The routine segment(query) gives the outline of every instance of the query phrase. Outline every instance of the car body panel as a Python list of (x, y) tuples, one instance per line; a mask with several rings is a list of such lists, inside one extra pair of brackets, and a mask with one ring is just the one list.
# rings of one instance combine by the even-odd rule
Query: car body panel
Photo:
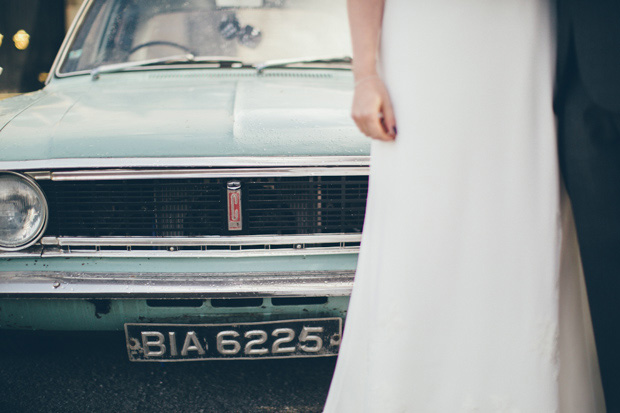
[(209, 300), (204, 300), (199, 306), (194, 306), (196, 301), (188, 301), (186, 306), (182, 300), (168, 301), (169, 306), (164, 299), (162, 306), (153, 306), (152, 301), (141, 299), (0, 299), (0, 326), (12, 329), (82, 331), (103, 331), (122, 330), (125, 323), (172, 323), (185, 324), (208, 323), (232, 323), (270, 321), (292, 319), (337, 317), (346, 318), (349, 297), (329, 297), (325, 303), (298, 305), (273, 305), (271, 299), (265, 298), (258, 306), (253, 303), (245, 307), (214, 307)]
[(25, 99), (24, 106), (20, 107), (9, 99), (0, 103), (6, 114), (1, 119), (11, 119), (0, 132), (0, 161), (78, 158), (186, 157), (283, 156), (357, 156), (369, 154), (369, 143), (357, 130), (347, 110), (351, 99), (351, 73), (342, 71), (319, 71), (287, 70), (287, 76), (277, 77), (278, 72), (270, 72), (273, 76), (258, 75), (255, 70), (235, 69), (215, 71), (206, 69), (202, 71), (190, 70), (103, 74), (100, 80), (91, 81), (89, 76), (76, 76), (49, 85), (44, 91)]
[(153, 258), (138, 258), (108, 257), (104, 258), (88, 257), (52, 257), (12, 258), (0, 259), (0, 271), (53, 271), (124, 273), (128, 272), (153, 273), (163, 272), (198, 273), (207, 271), (219, 273), (282, 271), (310, 271), (331, 270), (338, 271), (355, 269), (358, 254), (308, 255), (241, 257), (175, 258), (172, 252), (169, 257)]

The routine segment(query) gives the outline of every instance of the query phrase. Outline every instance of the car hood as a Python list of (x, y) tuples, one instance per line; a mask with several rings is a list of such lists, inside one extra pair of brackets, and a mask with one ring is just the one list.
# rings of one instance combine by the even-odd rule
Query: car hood
[(0, 161), (93, 158), (284, 156), (368, 155), (369, 143), (356, 129), (349, 115), (352, 83), (349, 72), (277, 71), (258, 76), (254, 71), (196, 70), (159, 71), (107, 74), (96, 81), (84, 76), (56, 80), (39, 92), (0, 102)]

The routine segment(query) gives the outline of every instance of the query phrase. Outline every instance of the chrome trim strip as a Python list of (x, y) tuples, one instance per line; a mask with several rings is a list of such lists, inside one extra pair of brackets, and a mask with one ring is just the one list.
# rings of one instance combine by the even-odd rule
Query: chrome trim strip
[(200, 167), (204, 168), (219, 167), (315, 167), (348, 166), (368, 166), (370, 162), (370, 156), (281, 156), (199, 157), (153, 158), (72, 158), (33, 160), (0, 161), (0, 170), (31, 171), (54, 169), (129, 168), (163, 168), (186, 167)]
[(358, 254), (360, 246), (346, 246), (342, 247), (294, 248), (282, 248), (272, 249), (268, 248), (217, 250), (176, 250), (172, 251), (162, 250), (108, 250), (96, 248), (90, 249), (71, 248), (63, 249), (56, 247), (37, 248), (33, 247), (25, 251), (9, 252), (0, 252), (0, 260), (7, 259), (30, 258), (28, 259), (61, 257), (66, 258), (184, 258), (237, 258), (260, 257), (306, 256)]
[(361, 242), (361, 234), (312, 234), (310, 235), (275, 236), (250, 235), (246, 236), (216, 236), (194, 237), (95, 237), (91, 238), (83, 237), (44, 237), (41, 241), (43, 245), (64, 246), (208, 246), (236, 246), (259, 245), (283, 245), (294, 244), (298, 245), (311, 244)]
[[(15, 258), (40, 258), (43, 252), (43, 248), (39, 243), (29, 248), (21, 251), (12, 252), (4, 251), (0, 251), (0, 259)], [(0, 270), (1, 272), (1, 265)]]
[(350, 296), (355, 271), (344, 271), (241, 273), (106, 273), (54, 272), (0, 272), (0, 298), (137, 298), (180, 297), (226, 298), (300, 296)]
[(76, 16), (70, 26), (57, 55), (50, 69), (50, 73), (53, 76), (49, 76), (46, 80), (45, 85), (49, 83), (52, 77), (66, 77), (59, 72), (61, 63), (64, 61), (69, 48), (73, 41), (76, 34), (76, 29), (82, 22), (93, 2), (92, 0), (85, 0), (82, 4), (78, 11)]
[[(260, 257), (306, 256), (327, 255), (359, 254), (359, 247), (355, 246), (353, 247), (315, 248), (305, 249), (260, 249), (238, 250), (183, 250), (177, 251), (155, 250), (151, 251), (143, 250), (100, 250), (72, 249), (68, 251), (60, 249), (46, 249), (39, 255), (41, 258), (56, 257), (61, 257), (68, 258), (72, 257), (81, 258), (237, 258)], [(10, 258), (19, 258), (16, 253)], [(34, 257), (31, 253), (28, 257)], [(1, 254), (0, 258), (4, 258)]]
[(363, 176), (369, 174), (369, 167), (298, 167), (296, 168), (271, 168), (195, 169), (151, 170), (137, 170), (133, 169), (119, 170), (85, 170), (50, 172), (35, 172), (28, 174), (38, 180), (69, 181), (96, 180), (152, 179), (204, 178), (280, 177), (331, 176)]

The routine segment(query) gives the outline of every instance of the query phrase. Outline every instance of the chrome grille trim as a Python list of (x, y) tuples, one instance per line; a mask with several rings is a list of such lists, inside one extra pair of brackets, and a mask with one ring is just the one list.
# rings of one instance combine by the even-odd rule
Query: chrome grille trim
[(317, 176), (359, 176), (368, 175), (369, 167), (344, 167), (337, 168), (331, 167), (298, 167), (296, 168), (259, 168), (227, 169), (199, 169), (145, 170), (128, 169), (124, 170), (92, 170), (48, 172), (36, 172), (27, 174), (38, 180), (67, 181), (82, 181), (140, 179), (167, 179), (190, 178), (238, 178), (243, 177), (247, 178), (262, 177), (294, 177)]
[(272, 249), (268, 247), (251, 249), (233, 249), (211, 250), (207, 249), (193, 250), (136, 250), (129, 248), (122, 250), (107, 250), (101, 247), (48, 247), (43, 248), (39, 247), (16, 252), (0, 252), (0, 259), (62, 257), (68, 258), (72, 257), (77, 258), (234, 258), (303, 256), (359, 254), (359, 246), (352, 246), (288, 248)]
[[(300, 235), (251, 235), (182, 237), (178, 236), (89, 237), (69, 236), (48, 236), (43, 238), (39, 244), (25, 250), (10, 253), (0, 252), (0, 259), (11, 258), (44, 257), (247, 257), (358, 254), (362, 235), (358, 233), (312, 233)], [(135, 163), (131, 169), (98, 169), (94, 164), (94, 169), (50, 171), (39, 170), (25, 173), (35, 178), (44, 181), (68, 181), (72, 182), (87, 181), (198, 178), (273, 178), (325, 177), (350, 176), (365, 176), (369, 174), (368, 156), (327, 156), (323, 157), (256, 157), (234, 158), (201, 158), (221, 167), (215, 168), (206, 168), (214, 165), (195, 165), (197, 158), (184, 158), (183, 162), (193, 162), (192, 169), (156, 169), (171, 159), (160, 159), (148, 169), (140, 169)], [(124, 159), (123, 162), (133, 162), (135, 159)], [(241, 166), (245, 160), (247, 167)]]
[(220, 157), (181, 157), (157, 158), (76, 158), (8, 161), (0, 161), (0, 170), (35, 171), (54, 169), (127, 168), (170, 168), (181, 167), (214, 168), (229, 167), (233, 168), (254, 167), (341, 167), (352, 166), (368, 166), (370, 162), (370, 156), (353, 156), (344, 155), (340, 156), (242, 156)]
[[(117, 258), (121, 257), (134, 258), (232, 258), (255, 257), (295, 256), (350, 254), (358, 254), (362, 234), (313, 234), (311, 235), (277, 236), (224, 236), (202, 237), (108, 237), (96, 238), (74, 237), (44, 237), (41, 241), (42, 245), (33, 247), (23, 251), (11, 252), (0, 252), (0, 258), (66, 257), (87, 258), (91, 257), (108, 258)], [(134, 249), (138, 247), (151, 247), (159, 249)], [(192, 249), (182, 249), (188, 246)]]
[(263, 249), (241, 250), (237, 249), (223, 250), (180, 250), (176, 251), (158, 250), (149, 251), (143, 250), (108, 250), (96, 248), (91, 250), (70, 248), (66, 249), (53, 248), (51, 249), (44, 249), (40, 257), (64, 257), (87, 258), (233, 258), (266, 257), (303, 256), (330, 255), (359, 254), (359, 247), (332, 247), (334, 248), (288, 249)]
[(271, 245), (295, 245), (337, 243), (360, 243), (362, 234), (311, 234), (309, 235), (274, 236), (218, 236), (196, 237), (100, 237), (93, 238), (79, 237), (44, 237), (41, 242), (47, 246), (124, 246), (163, 246), (167, 247), (176, 246), (242, 246), (259, 245), (267, 247)]

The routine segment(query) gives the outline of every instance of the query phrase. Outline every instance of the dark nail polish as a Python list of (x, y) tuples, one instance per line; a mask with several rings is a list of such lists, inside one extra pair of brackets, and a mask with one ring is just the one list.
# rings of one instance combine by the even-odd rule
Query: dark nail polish
[(398, 134), (397, 133), (397, 129), (394, 125), (393, 130), (394, 135)]

